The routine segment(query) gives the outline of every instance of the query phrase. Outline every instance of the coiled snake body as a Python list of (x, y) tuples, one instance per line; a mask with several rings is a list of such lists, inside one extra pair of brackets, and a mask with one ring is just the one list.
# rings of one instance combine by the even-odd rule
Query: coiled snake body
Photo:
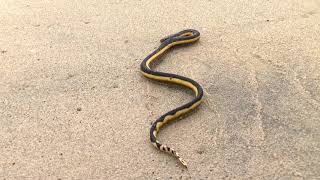
[(178, 158), (181, 163), (187, 168), (187, 163), (183, 160), (175, 150), (167, 146), (160, 143), (157, 139), (157, 135), (161, 127), (171, 121), (172, 121), (196, 108), (201, 102), (203, 94), (203, 90), (199, 83), (189, 78), (174, 74), (156, 71), (150, 68), (150, 64), (158, 57), (164, 53), (170, 48), (176, 45), (191, 43), (196, 41), (200, 38), (200, 34), (197, 30), (188, 29), (169, 36), (160, 40), (161, 45), (143, 60), (140, 66), (142, 74), (146, 77), (154, 80), (168, 82), (178, 84), (190, 88), (194, 92), (195, 96), (192, 101), (189, 102), (166, 113), (159, 117), (152, 125), (150, 129), (150, 139), (152, 144), (157, 148), (162, 151), (169, 153)]

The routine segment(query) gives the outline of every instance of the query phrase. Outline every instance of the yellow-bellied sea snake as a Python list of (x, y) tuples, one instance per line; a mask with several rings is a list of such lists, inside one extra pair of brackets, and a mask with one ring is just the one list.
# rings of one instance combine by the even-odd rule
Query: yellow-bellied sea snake
[(200, 33), (196, 30), (188, 29), (169, 36), (160, 40), (161, 43), (159, 47), (146, 57), (142, 62), (140, 66), (142, 74), (146, 77), (152, 79), (159, 81), (163, 81), (173, 83), (184, 86), (193, 90), (195, 96), (192, 101), (191, 101), (160, 116), (152, 125), (150, 129), (150, 139), (152, 144), (157, 148), (162, 151), (169, 153), (178, 158), (181, 163), (186, 167), (188, 167), (186, 163), (179, 155), (175, 150), (167, 146), (160, 143), (157, 139), (157, 134), (162, 126), (167, 123), (174, 120), (183, 115), (191, 111), (197, 107), (201, 102), (203, 94), (203, 90), (199, 83), (189, 78), (174, 74), (156, 71), (151, 69), (150, 66), (151, 63), (170, 48), (176, 45), (191, 43), (197, 41), (200, 37)]

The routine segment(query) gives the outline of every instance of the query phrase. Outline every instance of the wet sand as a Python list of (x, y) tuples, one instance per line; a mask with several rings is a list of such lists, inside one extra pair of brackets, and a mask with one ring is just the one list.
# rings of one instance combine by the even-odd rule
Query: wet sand
[[(320, 178), (320, 1), (233, 1), (229, 0), (187, 1), (139, 1), (119, 0), (112, 2), (99, 0), (89, 1), (30, 1), (8, 0), (0, 3), (0, 179), (193, 179), (315, 179)], [(173, 50), (162, 58), (157, 70), (180, 74), (196, 80), (203, 86), (205, 92), (204, 101), (197, 111), (183, 119), (164, 128), (160, 134), (160, 140), (171, 147), (175, 148), (189, 164), (188, 170), (184, 169), (176, 159), (158, 151), (148, 142), (149, 124), (163, 113), (193, 98), (191, 92), (180, 87), (153, 82), (141, 76), (139, 66), (142, 59), (158, 45), (160, 38), (187, 28), (198, 29), (202, 36), (198, 43)]]

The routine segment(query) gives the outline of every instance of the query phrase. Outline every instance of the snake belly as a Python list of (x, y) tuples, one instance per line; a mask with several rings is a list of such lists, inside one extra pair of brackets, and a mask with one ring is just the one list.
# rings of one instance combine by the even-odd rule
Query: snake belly
[(192, 43), (200, 39), (200, 33), (196, 30), (191, 29), (187, 29), (179, 32), (175, 34), (171, 35), (160, 40), (161, 43), (159, 47), (147, 56), (141, 63), (140, 67), (142, 74), (146, 77), (154, 80), (167, 82), (176, 84), (184, 86), (191, 89), (194, 93), (194, 98), (189, 102), (166, 113), (161, 116), (151, 125), (150, 132), (150, 140), (153, 145), (158, 149), (164, 152), (171, 154), (180, 160), (183, 166), (187, 167), (187, 163), (184, 161), (174, 149), (160, 143), (157, 139), (157, 135), (161, 127), (169, 122), (174, 120), (183, 115), (191, 111), (201, 104), (203, 94), (203, 90), (199, 83), (189, 78), (183, 76), (152, 70), (149, 65), (169, 49), (177, 45), (184, 44)]

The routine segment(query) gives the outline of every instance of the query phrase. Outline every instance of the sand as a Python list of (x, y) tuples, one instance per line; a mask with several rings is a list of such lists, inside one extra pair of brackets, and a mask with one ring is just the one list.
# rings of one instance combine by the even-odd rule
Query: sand
[[(248, 1), (218, 0), (197, 1), (183, 0), (169, 1), (127, 0), (107, 1), (103, 0), (83, 1), (74, 0), (38, 1), (7, 0), (0, 3), (0, 179), (202, 179), (320, 179), (320, 3), (316, 0), (294, 1), (290, 0)], [(141, 60), (158, 45), (160, 38), (187, 28), (193, 28), (201, 31), (201, 40), (196, 44), (175, 49), (162, 58), (157, 70), (180, 74), (195, 79), (203, 86), (205, 93), (204, 101), (197, 111), (163, 129), (160, 134), (161, 141), (177, 150), (190, 166), (185, 170), (176, 159), (158, 151), (148, 142), (149, 124), (163, 113), (191, 99), (193, 94), (181, 87), (153, 82), (141, 76), (139, 68)]]

